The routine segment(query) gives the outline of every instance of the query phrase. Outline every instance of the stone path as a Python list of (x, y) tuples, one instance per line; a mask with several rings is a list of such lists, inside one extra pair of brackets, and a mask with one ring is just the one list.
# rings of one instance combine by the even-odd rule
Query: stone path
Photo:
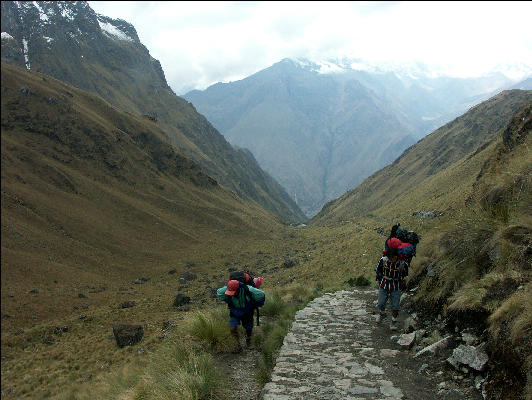
[(271, 381), (265, 385), (263, 392), (263, 400), (327, 399), (361, 400), (366, 399), (384, 400), (397, 399), (427, 400), (437, 398), (456, 399), (466, 398), (461, 396), (447, 396), (438, 391), (438, 377), (430, 377), (418, 372), (419, 367), (406, 350), (402, 350), (391, 336), (395, 332), (390, 332), (389, 319), (377, 325), (374, 301), (377, 295), (376, 290), (352, 290), (326, 294), (314, 300), (296, 314), (291, 330), (285, 338), (273, 371)]

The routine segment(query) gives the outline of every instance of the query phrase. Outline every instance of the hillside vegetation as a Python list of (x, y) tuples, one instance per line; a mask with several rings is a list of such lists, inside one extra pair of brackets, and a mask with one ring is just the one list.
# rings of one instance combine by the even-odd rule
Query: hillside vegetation
[(325, 207), (312, 223), (332, 227), (372, 220), (374, 228), (381, 232), (383, 241), (394, 221), (417, 231), (422, 237), (409, 279), (409, 288), (416, 288), (416, 305), (431, 318), (440, 314), (459, 327), (475, 325), (481, 330), (488, 329), (489, 347), (493, 360), (489, 390), (493, 398), (518, 399), (527, 391), (532, 396), (532, 383), (527, 373), (532, 366), (532, 315), (529, 310), (532, 302), (531, 264), (532, 258), (532, 154), (531, 150), (532, 112), (532, 91), (509, 91), (503, 92), (441, 128), (408, 150), (390, 166), (373, 175), (357, 188)]
[[(502, 92), (489, 100), (474, 107), (468, 112), (438, 129), (408, 149), (390, 165), (375, 173), (357, 187), (325, 205), (318, 215), (312, 220), (313, 224), (318, 225), (364, 216), (382, 207), (389, 210), (393, 208), (401, 210), (406, 213), (411, 213), (429, 205), (435, 207), (439, 210), (452, 209), (455, 200), (463, 201), (463, 196), (448, 194), (449, 189), (458, 191), (462, 189), (468, 190), (472, 183), (462, 181), (466, 179), (475, 179), (478, 167), (470, 173), (465, 168), (469, 165), (460, 166), (459, 162), (471, 153), (481, 149), (491, 143), (519, 109), (532, 100), (532, 91), (511, 90)], [(450, 166), (462, 176), (453, 182), (448, 179), (445, 185), (438, 181), (443, 175), (448, 177)]]
[[(374, 280), (374, 268), (389, 229), (397, 220), (423, 237), (412, 265), (409, 288), (416, 288), (418, 308), (429, 319), (440, 314), (462, 328), (474, 323), (489, 330), (492, 363), (489, 390), (495, 398), (520, 398), (530, 366), (530, 270), (531, 222), (530, 92), (506, 91), (426, 138), (436, 143), (433, 154), (420, 162), (414, 146), (396, 162), (404, 173), (380, 178), (395, 194), (391, 199), (366, 190), (367, 200), (349, 203), (349, 194), (341, 199), (342, 208), (334, 203), (307, 229), (287, 228), (279, 219), (223, 188), (169, 144), (165, 132), (153, 120), (118, 110), (99, 98), (41, 74), (2, 64), (2, 389), (4, 398), (141, 398), (157, 388), (163, 397), (176, 390), (227, 399), (228, 387), (209, 393), (200, 381), (219, 382), (224, 376), (215, 363), (229, 351), (211, 318), (202, 316), (208, 309), (221, 316), (217, 323), (226, 323), (212, 290), (223, 285), (230, 269), (248, 268), (264, 277), (270, 313), (283, 313), (281, 323), (256, 330), (263, 356), (260, 381), (265, 382), (283, 336), (288, 330), (293, 309), (324, 290), (334, 290)], [(111, 335), (113, 324), (136, 323), (143, 325), (145, 336), (137, 346), (118, 347)], [(463, 154), (449, 153), (436, 169), (437, 148), (443, 146), (447, 136)], [(220, 339), (198, 339), (186, 327), (199, 322), (203, 328), (195, 330)], [(191, 303), (183, 309), (172, 305), (177, 293), (191, 297)], [(380, 188), (369, 183), (387, 169), (368, 179), (361, 187)], [(212, 349), (206, 352), (203, 340), (215, 340)], [(135, 306), (122, 309), (122, 304), (133, 301)], [(404, 178), (399, 186), (393, 184), (397, 178)], [(466, 127), (482, 126), (481, 132)]]
[[(128, 349), (119, 349), (114, 341), (108, 339), (114, 324), (139, 323), (145, 327), (145, 348), (157, 347), (162, 325), (184, 313), (171, 306), (177, 292), (190, 296), (194, 308), (211, 301), (212, 289), (223, 285), (229, 269), (252, 265), (261, 271), (283, 263), (293, 239), (279, 218), (240, 198), (203, 173), (199, 166), (171, 147), (164, 132), (151, 120), (118, 110), (98, 97), (41, 74), (2, 64), (1, 164), (2, 222), (1, 250), (2, 366), (2, 395), (20, 398), (40, 398), (54, 396), (76, 382), (124, 365), (136, 354)], [(131, 308), (121, 308), (129, 300), (137, 304)]]
[[(112, 105), (128, 112), (151, 119), (165, 132), (171, 144), (178, 148), (188, 158), (194, 161), (210, 176), (245, 200), (253, 201), (289, 222), (301, 222), (307, 219), (283, 188), (269, 175), (262, 170), (249, 152), (232, 147), (218, 131), (188, 102), (174, 93), (168, 85), (160, 63), (151, 56), (148, 50), (140, 41), (134, 27), (125, 21), (112, 19), (95, 13), (86, 2), (40, 2), (38, 11), (36, 3), (5, 1), (2, 5), (2, 31), (10, 34), (12, 39), (2, 39), (2, 61), (7, 63), (47, 74), (61, 81), (100, 96)], [(113, 26), (113, 35), (101, 26)], [(40, 18), (40, 13), (44, 13), (47, 19)], [(27, 49), (22, 45), (25, 40), (27, 44)]]

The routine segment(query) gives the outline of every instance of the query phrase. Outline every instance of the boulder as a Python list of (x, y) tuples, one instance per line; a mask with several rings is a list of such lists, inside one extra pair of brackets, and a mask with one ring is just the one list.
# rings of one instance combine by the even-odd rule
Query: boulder
[(416, 337), (416, 332), (412, 332), (407, 334), (402, 334), (399, 338), (398, 342), (397, 343), (404, 349), (410, 349), (413, 345), (415, 343)]
[(466, 345), (471, 346), (477, 345), (480, 341), (480, 339), (475, 335), (471, 333), (467, 332), (462, 332), (462, 340), (464, 341)]
[(190, 297), (187, 296), (182, 294), (183, 293), (178, 293), (175, 298), (174, 301), (173, 305), (177, 307), (183, 306), (187, 304), (191, 301)]
[(113, 326), (113, 333), (116, 340), (118, 346), (121, 348), (125, 346), (133, 345), (137, 343), (142, 339), (143, 335), (143, 329), (141, 325), (119, 325), (117, 326)]
[(461, 365), (465, 365), (478, 371), (484, 371), (487, 365), (489, 358), (482, 346), (477, 347), (465, 345), (461, 345), (453, 350), (453, 355), (446, 360), (457, 369)]
[(63, 326), (56, 326), (54, 329), (54, 334), (57, 335), (61, 335), (68, 332), (69, 328), (69, 327), (65, 325)]
[(409, 333), (417, 330), (418, 328), (418, 323), (416, 319), (412, 316), (407, 318), (404, 321), (404, 331), (407, 333)]
[(121, 304), (120, 308), (129, 308), (137, 306), (135, 305), (137, 304), (133, 301), (126, 301), (122, 303)]
[(190, 272), (186, 271), (179, 278), (181, 282), (185, 282), (195, 280), (197, 277), (197, 275)]

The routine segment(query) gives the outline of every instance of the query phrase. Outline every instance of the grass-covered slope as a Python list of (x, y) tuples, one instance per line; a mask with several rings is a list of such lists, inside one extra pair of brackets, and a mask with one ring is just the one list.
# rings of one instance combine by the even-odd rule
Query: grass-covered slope
[[(473, 167), (473, 171), (458, 168), (456, 174), (452, 175), (447, 170), (472, 152), (492, 142), (497, 135), (499, 130), (506, 126), (513, 114), (532, 99), (532, 91), (511, 90), (503, 92), (473, 108), (468, 112), (435, 131), (408, 149), (390, 165), (375, 173), (354, 189), (346, 193), (338, 199), (326, 204), (318, 215), (311, 222), (318, 225), (364, 216), (382, 207), (388, 209), (402, 207), (402, 211), (411, 213), (428, 206), (427, 202), (441, 210), (453, 207), (454, 199), (463, 200), (459, 192), (464, 188), (470, 187), (472, 181), (466, 184), (466, 180), (474, 179), (478, 171), (478, 166)], [(438, 173), (443, 173), (445, 183), (439, 182)], [(456, 191), (453, 196), (449, 191)]]
[(151, 56), (147, 48), (141, 43), (133, 26), (122, 20), (115, 20), (95, 13), (86, 2), (22, 2), (4, 1), (2, 5), (2, 31), (11, 35), (12, 39), (2, 39), (2, 61), (25, 68), (44, 73), (69, 84), (98, 95), (114, 106), (139, 116), (145, 115), (154, 120), (167, 135), (170, 142), (197, 164), (209, 175), (244, 199), (254, 201), (264, 208), (291, 222), (305, 221), (306, 217), (278, 183), (260, 168), (256, 161), (248, 152), (233, 148), (217, 130), (185, 100), (175, 95), (167, 83), (160, 63)]
[[(355, 222), (374, 220), (368, 224), (381, 233), (381, 243), (394, 221), (416, 230), (422, 237), (409, 277), (409, 288), (417, 287), (415, 299), (418, 306), (434, 316), (440, 313), (461, 328), (473, 325), (486, 328), (491, 361), (488, 391), (493, 398), (519, 399), (532, 396), (532, 382), (527, 374), (532, 366), (532, 316), (530, 312), (532, 301), (532, 136), (532, 93), (521, 91), (504, 92), (471, 110), (466, 114), (440, 129), (408, 150), (392, 165), (368, 178), (361, 186), (325, 208), (315, 223), (340, 227), (336, 221)], [(431, 211), (433, 218), (427, 218), (428, 213), (422, 214), (415, 211)]]
[(214, 230), (224, 234), (247, 236), (266, 231), (279, 223), (274, 216), (251, 204), (245, 202), (204, 174), (197, 165), (174, 150), (159, 127), (151, 121), (117, 110), (99, 98), (45, 76), (2, 64), (2, 298), (2, 312), (18, 317), (6, 320), (2, 327), (22, 326), (20, 317), (29, 322), (33, 313), (41, 319), (71, 305), (64, 302), (61, 297), (42, 291), (40, 296), (46, 296), (52, 302), (48, 310), (40, 310), (39, 302), (31, 302), (25, 305), (6, 297), (48, 285), (64, 289), (75, 275), (80, 283), (99, 282), (103, 284), (106, 280), (139, 278), (140, 267), (161, 269), (173, 264), (181, 249), (206, 242)]

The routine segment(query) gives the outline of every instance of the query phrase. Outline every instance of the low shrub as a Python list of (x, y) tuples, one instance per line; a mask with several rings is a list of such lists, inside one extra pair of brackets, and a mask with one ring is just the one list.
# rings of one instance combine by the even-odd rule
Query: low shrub
[(351, 278), (347, 281), (346, 282), (348, 285), (352, 287), (357, 286), (363, 286), (365, 287), (370, 285), (372, 283), (371, 282), (368, 278), (363, 275), (359, 275), (355, 278)]

